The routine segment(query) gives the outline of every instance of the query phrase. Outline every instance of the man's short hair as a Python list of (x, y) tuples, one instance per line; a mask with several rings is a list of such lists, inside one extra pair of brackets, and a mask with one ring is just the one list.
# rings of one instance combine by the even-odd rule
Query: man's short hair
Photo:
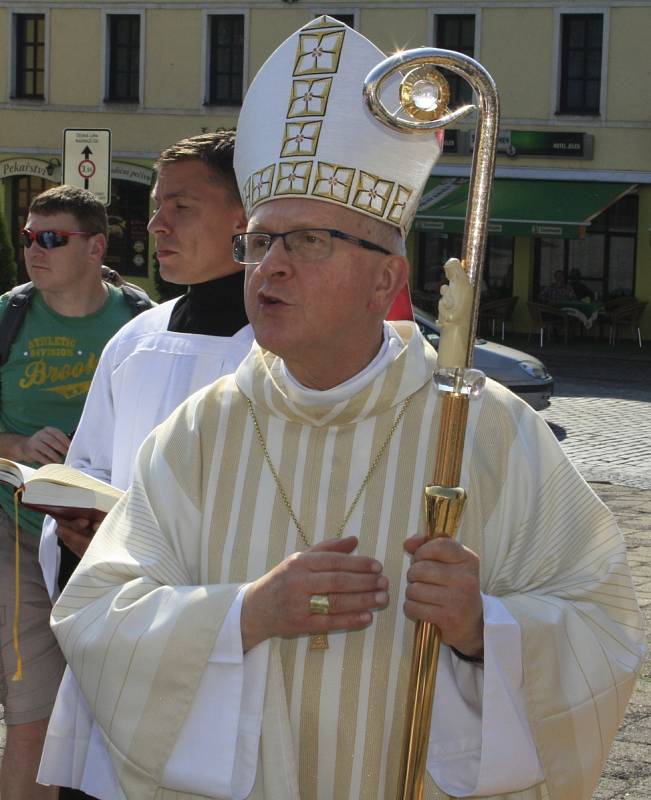
[(108, 240), (108, 219), (104, 205), (91, 191), (65, 184), (44, 191), (32, 199), (29, 208), (29, 213), (41, 214), (45, 216), (55, 215), (59, 213), (68, 213), (74, 216), (79, 230), (93, 234), (103, 234)]
[(167, 164), (188, 160), (197, 160), (206, 164), (213, 174), (215, 180), (227, 190), (238, 204), (242, 204), (233, 167), (233, 161), (235, 142), (235, 131), (231, 129), (218, 131), (202, 134), (184, 139), (164, 149), (154, 164), (154, 170), (159, 171), (161, 167)]

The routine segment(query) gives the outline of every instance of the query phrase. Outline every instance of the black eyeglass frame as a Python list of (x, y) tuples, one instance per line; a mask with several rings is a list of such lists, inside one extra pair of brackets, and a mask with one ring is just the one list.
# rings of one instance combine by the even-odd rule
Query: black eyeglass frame
[(237, 234), (232, 237), (234, 259), (239, 263), (250, 265), (261, 263), (262, 260), (249, 262), (241, 261), (235, 257), (235, 250), (236, 244), (242, 241), (246, 236), (259, 236), (268, 237), (268, 242), (265, 255), (269, 252), (274, 240), (278, 238), (282, 239), (286, 251), (290, 253), (293, 251), (287, 246), (286, 237), (292, 234), (296, 233), (312, 231), (317, 232), (326, 232), (333, 238), (337, 238), (359, 246), (363, 248), (381, 253), (385, 255), (393, 255), (390, 251), (383, 247), (367, 240), (341, 231), (336, 229), (320, 228), (313, 228), (297, 229), (281, 233), (272, 233), (252, 231), (241, 234)]
[[(20, 231), (19, 237), (22, 246), (29, 250), (35, 240), (42, 249), (49, 250), (68, 245), (69, 236), (83, 236), (90, 237), (98, 234), (85, 231), (64, 231), (54, 230), (34, 231), (29, 228), (25, 228)], [(55, 237), (48, 243), (47, 237), (49, 236)]]

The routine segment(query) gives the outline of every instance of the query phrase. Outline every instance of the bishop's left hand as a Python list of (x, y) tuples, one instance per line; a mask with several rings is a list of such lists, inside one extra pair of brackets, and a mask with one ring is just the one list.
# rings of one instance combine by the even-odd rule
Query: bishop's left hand
[(479, 584), (479, 558), (476, 553), (452, 539), (444, 537), (429, 540), (418, 535), (405, 540), (405, 549), (412, 557), (412, 562), (407, 574), (407, 584), (404, 611), (407, 617), (415, 621), (424, 621), (435, 624), (440, 630), (442, 641), (466, 655), (478, 657), (483, 655), (483, 607)]

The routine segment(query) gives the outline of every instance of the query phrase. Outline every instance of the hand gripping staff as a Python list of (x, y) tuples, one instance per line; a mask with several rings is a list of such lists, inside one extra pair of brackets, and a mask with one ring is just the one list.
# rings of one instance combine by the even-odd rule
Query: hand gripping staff
[[(390, 128), (416, 135), (446, 126), (473, 110), (477, 112), (474, 148), (461, 260), (450, 259), (444, 267), (450, 286), (443, 287), (439, 310), (441, 329), (437, 369), (434, 379), (442, 396), (442, 410), (433, 483), (425, 487), (427, 536), (455, 536), (466, 493), (459, 485), (469, 399), (481, 392), (485, 379), (472, 365), (487, 228), (490, 194), (493, 177), (499, 120), (499, 103), (496, 87), (490, 75), (478, 62), (460, 53), (434, 48), (420, 48), (396, 53), (370, 71), (364, 82), (364, 98), (375, 117)], [(397, 796), (398, 800), (422, 800), (436, 674), (440, 644), (440, 633), (437, 626), (419, 621), (416, 625)], [(478, 102), (452, 111), (448, 110), (449, 90), (447, 82), (437, 67), (442, 67), (463, 77), (472, 87)], [(399, 88), (400, 105), (396, 111), (390, 111), (380, 97), (383, 88), (388, 88), (397, 72), (402, 78)]]

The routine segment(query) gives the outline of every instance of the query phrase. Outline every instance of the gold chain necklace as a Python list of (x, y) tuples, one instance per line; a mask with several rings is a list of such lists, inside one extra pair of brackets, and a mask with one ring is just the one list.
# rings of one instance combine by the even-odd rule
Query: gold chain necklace
[[(250, 399), (247, 398), (248, 409), (254, 425), (255, 431), (266, 461), (283, 502), (304, 544), (308, 549), (312, 545), (294, 511), (286, 491), (274, 466)], [(385, 439), (374, 458), (337, 531), (335, 538), (341, 538), (346, 525), (380, 461), (386, 450), (408, 407), (413, 395), (409, 395), (403, 403), (402, 407)], [(314, 635), (310, 637), (310, 650), (316, 650), (328, 649), (327, 633)]]

